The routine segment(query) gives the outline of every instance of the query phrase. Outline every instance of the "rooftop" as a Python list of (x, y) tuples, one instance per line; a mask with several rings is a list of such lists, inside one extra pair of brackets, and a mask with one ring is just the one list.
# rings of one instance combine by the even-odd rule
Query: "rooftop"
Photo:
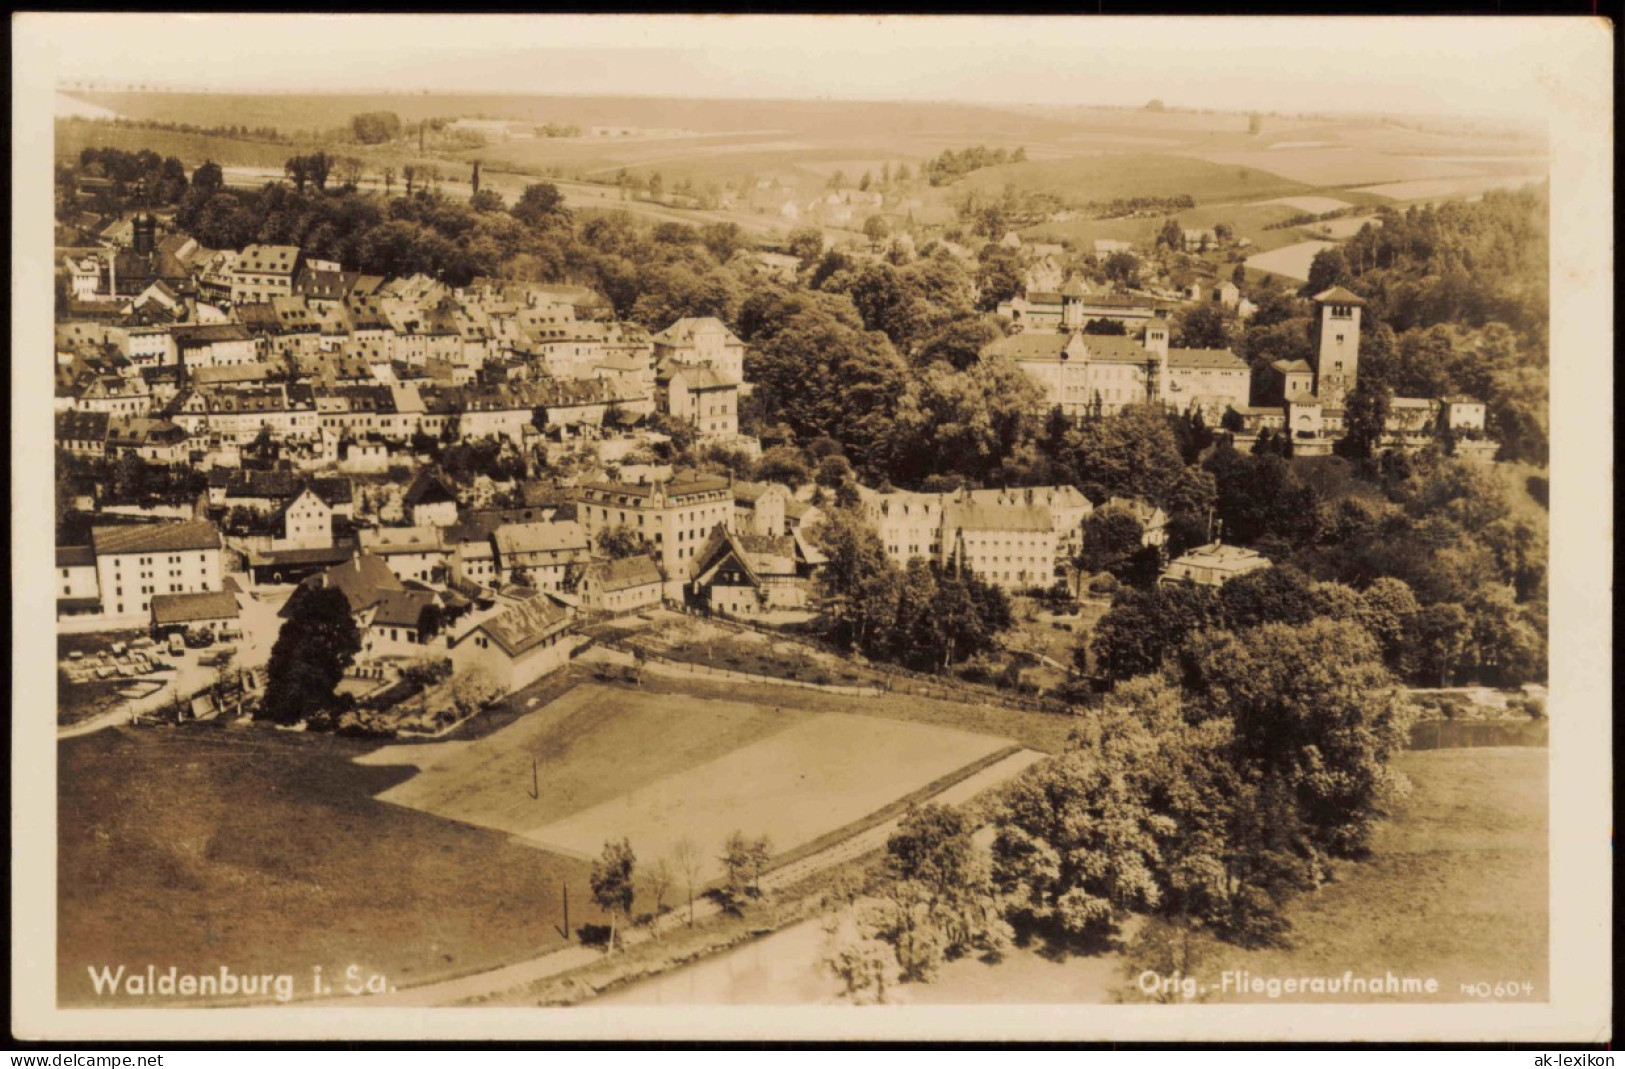
[(154, 624), (160, 626), (183, 624), (196, 621), (227, 619), (236, 619), (241, 614), (236, 597), (231, 593), (223, 591), (179, 594), (157, 594), (151, 598), (151, 611)]
[(92, 544), (98, 556), (139, 553), (155, 553), (218, 549), (221, 543), (219, 530), (209, 521), (195, 520), (178, 522), (121, 526), (100, 526), (92, 529)]

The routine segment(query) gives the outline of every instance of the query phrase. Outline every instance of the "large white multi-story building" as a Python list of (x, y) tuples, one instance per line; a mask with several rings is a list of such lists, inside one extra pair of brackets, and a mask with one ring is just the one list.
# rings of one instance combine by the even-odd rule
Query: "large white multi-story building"
[(1025, 331), (996, 341), (984, 349), (984, 356), (1003, 356), (1022, 370), (1042, 390), (1041, 410), (1059, 409), (1069, 417), (1111, 415), (1132, 404), (1159, 403), (1179, 411), (1199, 411), (1214, 421), (1229, 408), (1243, 408), (1249, 403), (1251, 379), (1247, 363), (1227, 350), (1170, 348), (1170, 328), (1164, 319), (1146, 321), (1138, 337)]
[(221, 538), (217, 527), (206, 521), (185, 521), (176, 523), (96, 527), (92, 529), (91, 549), (95, 557), (97, 582), (103, 613), (109, 616), (148, 616), (153, 595), (221, 591)]
[(1094, 510), (1088, 499), (1070, 485), (1006, 489), (964, 490), (952, 493), (891, 492), (860, 491), (862, 512), (879, 536), (888, 558), (901, 567), (917, 557), (945, 567), (960, 565), (1009, 590), (1051, 585), (1058, 563), (1081, 551), (1084, 519)]
[(593, 542), (605, 530), (624, 527), (640, 536), (652, 549), (668, 580), (680, 583), (688, 571), (689, 563), (718, 523), (734, 529), (734, 496), (731, 476), (691, 472), (678, 472), (668, 481), (639, 483), (601, 482), (584, 484), (578, 491), (577, 518)]

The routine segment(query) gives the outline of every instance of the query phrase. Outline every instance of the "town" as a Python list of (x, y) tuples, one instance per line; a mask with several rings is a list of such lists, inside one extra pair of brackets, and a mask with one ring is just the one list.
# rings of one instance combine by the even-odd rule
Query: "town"
[[(1292, 272), (1271, 270), (1237, 223), (1258, 205), (1180, 195), (1054, 197), (978, 180), (1030, 164), (1022, 144), (861, 162), (809, 198), (753, 174), (711, 191), (625, 170), (608, 181), (500, 180), (494, 168), (396, 169), (255, 134), (287, 163), (250, 181), (215, 162), (97, 144), (57, 158), (54, 340), (58, 716), (66, 783), (142, 782), (133, 769), (175, 766), (196, 792), (184, 818), (138, 784), (131, 812), (64, 815), (75, 951), (112, 930), (113, 905), (90, 888), (126, 838), (167, 861), (179, 887), (239, 888), (244, 927), (290, 956), (254, 967), (303, 970), (319, 925), (242, 887), (263, 872), (294, 898), (335, 896), (365, 968), (404, 976), (409, 1004), (574, 1002), (754, 936), (831, 916), (824, 977), (846, 1001), (878, 1001), (1039, 942), (1143, 965), (1198, 931), (1214, 973), (1287, 948), (1294, 898), (1365, 867), (1412, 775), (1429, 795), (1505, 780), (1531, 796), (1545, 780), (1524, 766), (1546, 737), (1545, 185), (1394, 205), (1286, 196), (1270, 218), (1355, 222)], [(431, 122), (371, 111), (347, 117), (344, 137), (450, 156), (534, 143), (615, 144), (699, 136), (672, 125), (460, 115)], [(1061, 237), (1078, 218), (1145, 222), (1147, 240)], [(385, 903), (374, 901), (369, 866), (429, 852)], [(1488, 747), (1462, 777), (1429, 773), (1424, 751)], [(419, 908), (437, 912), (443, 933), (395, 940)], [(194, 841), (150, 830), (180, 821), (228, 822)], [(78, 953), (63, 997), (94, 1005)], [(529, 979), (500, 988), (490, 975), (523, 957)], [(211, 941), (237, 921), (198, 905)], [(1257, 114), (1236, 116), (1236, 138), (1263, 136)], [(178, 968), (211, 968), (191, 937)], [(1497, 953), (1534, 953), (1521, 933)]]

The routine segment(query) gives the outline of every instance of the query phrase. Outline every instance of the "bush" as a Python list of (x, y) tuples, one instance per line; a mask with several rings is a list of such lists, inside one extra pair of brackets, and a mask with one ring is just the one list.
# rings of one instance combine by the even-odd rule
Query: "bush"
[(1545, 701), (1541, 698), (1533, 695), (1522, 695), (1508, 699), (1507, 707), (1509, 712), (1522, 712), (1533, 720), (1544, 720), (1547, 716)]
[(584, 946), (608, 946), (612, 930), (610, 925), (584, 924), (577, 928), (577, 940)]
[(1109, 596), (1113, 594), (1118, 590), (1120, 583), (1115, 577), (1108, 573), (1102, 573), (1095, 576), (1090, 580), (1089, 587), (1090, 593)]

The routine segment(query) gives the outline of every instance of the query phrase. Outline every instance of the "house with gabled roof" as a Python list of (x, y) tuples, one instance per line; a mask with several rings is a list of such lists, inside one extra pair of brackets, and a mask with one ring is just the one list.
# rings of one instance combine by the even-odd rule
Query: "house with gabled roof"
[(256, 301), (267, 301), (274, 297), (291, 295), (294, 291), (294, 284), (302, 264), (302, 252), (298, 246), (284, 245), (250, 244), (237, 255), (232, 271), (231, 301), (235, 304)]
[(727, 615), (748, 616), (770, 611), (800, 609), (807, 606), (813, 575), (828, 559), (798, 532), (778, 536), (736, 532), (718, 523), (694, 557), (684, 595), (689, 602)]
[(647, 555), (637, 555), (618, 560), (595, 559), (587, 565), (576, 591), (584, 609), (613, 614), (628, 613), (659, 606), (662, 602), (665, 579), (654, 559)]
[(743, 364), (744, 344), (717, 317), (684, 317), (652, 336), (656, 366), (668, 360), (682, 364), (709, 364), (717, 368), (727, 378), (735, 383), (743, 381)]
[(372, 613), (387, 594), (406, 590), (404, 584), (379, 556), (363, 551), (304, 580), (295, 590), (279, 612), (280, 617), (286, 619), (292, 614), (299, 600), (307, 596), (309, 592), (324, 589), (336, 589), (343, 595), (359, 628), (369, 625)]
[(242, 616), (236, 593), (221, 591), (154, 595), (151, 604), (151, 628), (155, 638), (177, 631), (207, 631), (217, 633), (236, 629)]
[(499, 578), (506, 582), (522, 580), (531, 587), (548, 592), (570, 591), (591, 556), (589, 537), (585, 528), (575, 521), (541, 523), (505, 524), (496, 528), (492, 535)]
[(413, 527), (450, 527), (458, 522), (458, 498), (456, 492), (439, 472), (429, 469), (420, 470), (404, 495), (403, 506), (407, 509)]
[(470, 618), (450, 643), (450, 656), (456, 672), (476, 671), (487, 677), (504, 694), (521, 689), (568, 663), (572, 647), (569, 631), (572, 620), (569, 612), (544, 595), (533, 590), (525, 597), (503, 599), (491, 612)]

